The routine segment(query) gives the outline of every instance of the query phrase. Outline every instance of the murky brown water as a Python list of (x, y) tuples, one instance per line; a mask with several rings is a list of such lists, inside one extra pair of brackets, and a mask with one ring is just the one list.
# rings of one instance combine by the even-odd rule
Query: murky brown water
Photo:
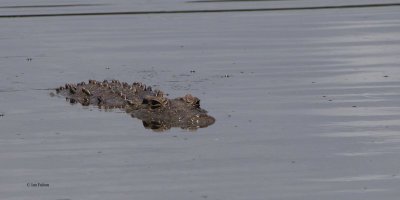
[[(399, 6), (380, 7), (259, 12), (192, 13), (133, 15), (49, 17), (35, 18), (0, 18), (0, 114), (0, 167), (0, 197), (7, 199), (243, 199), (394, 199), (398, 196), (399, 170), (400, 73)], [(194, 131), (175, 129), (160, 133), (143, 128), (143, 123), (118, 110), (108, 111), (77, 105), (72, 106), (60, 98), (50, 97), (48, 89), (70, 82), (78, 82), (90, 79), (116, 79), (129, 82), (140, 81), (169, 93), (172, 98), (190, 93), (199, 97), (204, 108), (218, 121), (212, 126)], [(97, 0), (95, 6), (33, 8), (27, 1), (5, 3), (0, 7), (21, 6), (25, 8), (1, 8), (1, 15), (116, 11), (179, 10), (259, 8), (326, 6), (323, 1), (264, 1), (242, 2), (188, 3), (173, 1), (169, 4), (157, 2), (147, 3), (139, 0), (134, 6), (123, 0), (112, 3)], [(359, 1), (336, 1), (327, 6), (363, 4)], [(37, 5), (51, 5), (47, 0)], [(36, 187), (34, 183), (44, 183), (43, 187)], [(378, 3), (366, 0), (365, 4)]]

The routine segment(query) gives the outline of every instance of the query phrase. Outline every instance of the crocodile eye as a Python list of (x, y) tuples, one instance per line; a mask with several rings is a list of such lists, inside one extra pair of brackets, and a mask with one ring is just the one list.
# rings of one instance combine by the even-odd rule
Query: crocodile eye
[(162, 105), (159, 101), (155, 100), (151, 100), (150, 104), (150, 108), (153, 110), (154, 110), (158, 109), (162, 107)]
[(192, 106), (196, 108), (199, 108), (200, 106), (200, 100), (196, 97), (191, 96), (193, 95), (188, 94), (183, 97), (178, 99), (182, 100)]

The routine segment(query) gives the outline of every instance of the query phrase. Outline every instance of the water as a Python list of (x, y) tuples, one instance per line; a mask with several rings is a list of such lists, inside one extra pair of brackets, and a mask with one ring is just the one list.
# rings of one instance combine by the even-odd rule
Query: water
[[(4, 199), (232, 199), (395, 199), (399, 194), (399, 131), (400, 111), (399, 107), (400, 47), (400, 6), (381, 7), (253, 12), (200, 13), (94, 16), (0, 18), (0, 113), (5, 114), (0, 119), (0, 196)], [(90, 79), (117, 79), (130, 82), (140, 81), (169, 93), (171, 98), (189, 93), (200, 98), (202, 105), (218, 121), (212, 126), (194, 131), (175, 129), (160, 133), (143, 128), (141, 122), (118, 110), (109, 112), (77, 105), (71, 106), (61, 98), (49, 96), (48, 88), (54, 88), (68, 82), (78, 82)], [(201, 3), (138, 1), (133, 5), (126, 1), (109, 2), (105, 1), (88, 2), (78, 1), (73, 4), (99, 4), (93, 6), (1, 8), (0, 15), (99, 12), (259, 8), (326, 6), (324, 1), (270, 1)], [(345, 5), (390, 3), (394, 1), (334, 1), (328, 5)], [(1, 6), (35, 5), (27, 1), (9, 2)], [(40, 182), (50, 186), (34, 187), (27, 185)], [(38, 1), (36, 5), (51, 5), (51, 1)]]

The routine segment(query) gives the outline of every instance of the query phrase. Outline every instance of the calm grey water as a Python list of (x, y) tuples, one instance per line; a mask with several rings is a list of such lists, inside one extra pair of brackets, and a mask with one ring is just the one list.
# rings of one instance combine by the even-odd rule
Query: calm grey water
[[(302, 10), (259, 12), (205, 13), (57, 17), (25, 18), (0, 18), (0, 113), (4, 115), (0, 120), (0, 199), (255, 199), (382, 199), (397, 199), (400, 193), (400, 125), (400, 6), (342, 9)], [(70, 82), (78, 82), (90, 79), (117, 79), (130, 82), (140, 81), (169, 93), (172, 98), (190, 93), (201, 98), (202, 106), (218, 121), (210, 127), (193, 131), (174, 129), (160, 133), (145, 129), (140, 121), (118, 110), (111, 112), (69, 104), (62, 98), (50, 97), (48, 89)], [(205, 9), (261, 8), (390, 3), (395, 1), (269, 1), (198, 3), (151, 1), (114, 1), (104, 1), (73, 1), (77, 4), (100, 4), (63, 7), (31, 7), (35, 5), (54, 5), (54, 1), (38, 1), (34, 5), (29, 1), (3, 1), (0, 15), (51, 13)], [(33, 183), (50, 184), (43, 187), (27, 187)], [(60, 0), (59, 5), (72, 4)]]

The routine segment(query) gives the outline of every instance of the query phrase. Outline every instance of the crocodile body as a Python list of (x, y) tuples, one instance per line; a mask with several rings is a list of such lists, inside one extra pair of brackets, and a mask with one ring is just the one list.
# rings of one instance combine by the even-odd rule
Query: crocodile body
[(194, 97), (189, 94), (185, 96), (172, 99), (164, 97), (163, 92), (159, 90), (153, 90), (140, 82), (136, 82), (132, 84), (115, 80), (109, 81), (106, 80), (102, 81), (89, 80), (88, 83), (83, 82), (76, 84), (67, 84), (56, 89), (57, 94), (64, 97), (72, 104), (79, 103), (85, 106), (94, 105), (104, 109), (108, 109), (119, 108), (124, 110), (132, 116), (143, 121), (144, 128), (150, 128), (156, 130), (166, 130), (172, 127), (180, 127), (184, 129), (195, 129), (209, 126), (216, 122), (214, 118), (206, 114), (206, 110), (200, 108), (200, 100), (196, 97)]

